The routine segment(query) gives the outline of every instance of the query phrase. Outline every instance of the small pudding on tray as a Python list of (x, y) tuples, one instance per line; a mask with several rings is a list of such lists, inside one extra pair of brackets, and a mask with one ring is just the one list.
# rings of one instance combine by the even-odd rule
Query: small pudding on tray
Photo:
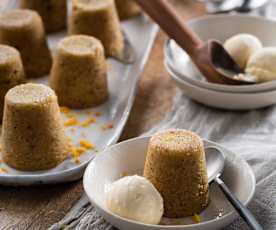
[(148, 148), (144, 171), (144, 177), (148, 179), (153, 184), (163, 197), (164, 203), (164, 216), (172, 218), (177, 218), (194, 215), (200, 213), (208, 204), (208, 181), (203, 142), (199, 136), (192, 132), (183, 130), (169, 130), (155, 134), (151, 139)]
[(14, 48), (9, 46), (4, 45), (0, 45), (0, 120), (2, 121), (3, 112), (4, 106), (4, 98), (8, 90), (15, 86), (24, 82), (25, 80), (25, 76), (23, 66), (19, 52)]
[(42, 18), (44, 25), (44, 27), (47, 33), (56, 32), (65, 29), (66, 25), (67, 11), (67, 0), (21, 0), (20, 3), (20, 7), (22, 8), (31, 9), (37, 11)]
[(135, 16), (141, 13), (141, 10), (137, 3), (133, 0), (115, 0), (116, 6), (120, 20), (125, 20)]
[(71, 108), (87, 108), (101, 104), (106, 101), (108, 97), (107, 76), (107, 64), (105, 59), (103, 46), (100, 41), (90, 36), (82, 35), (74, 35), (65, 38), (59, 43), (50, 76), (50, 85), (55, 91), (58, 97), (59, 104), (63, 106), (67, 106)]
[(84, 34), (93, 36), (100, 40), (103, 44), (105, 51), (106, 56), (121, 56), (124, 48), (124, 41), (120, 26), (120, 24), (115, 5), (114, 0), (73, 0), (72, 5), (72, 15), (69, 20), (69, 34)]
[(5, 102), (2, 132), (2, 157), (4, 162), (11, 167), (23, 171), (32, 171), (49, 169), (54, 167), (66, 159), (69, 152), (69, 148), (68, 141), (66, 137), (61, 119), (57, 98), (53, 90), (44, 85), (29, 83), (17, 86), (9, 90), (5, 97)]
[(16, 48), (20, 52), (22, 59), (27, 78), (39, 77), (49, 73), (51, 67), (52, 59), (50, 51), (47, 44), (44, 30), (43, 25), (41, 18), (37, 12), (30, 10), (24, 10), (14, 10), (4, 13), (0, 15), (0, 44), (4, 44), (12, 46)]

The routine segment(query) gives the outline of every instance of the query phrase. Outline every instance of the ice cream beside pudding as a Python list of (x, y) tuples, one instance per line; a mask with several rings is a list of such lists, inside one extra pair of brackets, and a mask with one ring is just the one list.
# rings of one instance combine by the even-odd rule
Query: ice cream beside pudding
[(238, 34), (232, 37), (231, 37), (225, 41), (224, 46), (224, 47), (230, 55), (240, 67), (243, 71), (244, 70), (250, 57), (256, 52), (262, 48), (262, 44), (258, 38), (252, 35), (248, 34)]
[(107, 208), (112, 212), (122, 217), (136, 221), (148, 224), (158, 224), (160, 221), (163, 214), (163, 200), (161, 196), (154, 186), (146, 179), (140, 176), (127, 176), (116, 181), (111, 184), (107, 192), (106, 196), (106, 200)]
[(203, 142), (199, 136), (192, 132), (183, 130), (169, 130), (155, 134), (150, 140), (148, 148), (144, 170), (144, 177), (150, 181), (160, 193), (164, 201), (164, 216), (173, 218), (177, 218), (199, 214), (208, 204), (208, 181)]
[(60, 105), (67, 106), (71, 108), (86, 108), (98, 105), (106, 101), (108, 97), (107, 76), (107, 64), (105, 59), (103, 46), (100, 41), (90, 36), (82, 35), (74, 35), (65, 38), (59, 42), (50, 77), (50, 85), (55, 91), (58, 97), (59, 103)]
[(276, 80), (276, 48), (272, 47), (268, 47), (260, 50), (253, 55), (251, 57), (248, 62), (246, 69), (246, 73), (250, 74), (256, 81), (257, 82), (265, 82), (269, 81)]
[(53, 90), (44, 85), (29, 83), (17, 86), (9, 90), (5, 97), (5, 102), (2, 131), (2, 157), (4, 162), (13, 168), (24, 171), (31, 171), (48, 169), (56, 166), (60, 163), (65, 160), (69, 151), (68, 141), (65, 135), (61, 119), (59, 107), (57, 103), (57, 98)]

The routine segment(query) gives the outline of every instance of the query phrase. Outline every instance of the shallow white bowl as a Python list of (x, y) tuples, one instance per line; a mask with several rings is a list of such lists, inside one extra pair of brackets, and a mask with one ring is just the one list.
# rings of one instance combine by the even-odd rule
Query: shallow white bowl
[(258, 109), (262, 108), (276, 104), (276, 87), (274, 90), (261, 92), (251, 93), (233, 93), (220, 91), (216, 91), (211, 89), (200, 87), (182, 79), (177, 76), (170, 68), (165, 62), (165, 64), (168, 72), (179, 88), (182, 89), (185, 94), (192, 99), (207, 106), (221, 109), (234, 110), (245, 110)]
[[(191, 218), (173, 219), (163, 218), (162, 222), (171, 225), (148, 225), (125, 219), (114, 214), (108, 211), (105, 204), (105, 192), (110, 184), (121, 177), (121, 175), (126, 173), (130, 175), (135, 174), (141, 174), (143, 170), (148, 143), (150, 137), (139, 137), (109, 147), (98, 155), (89, 165), (86, 170), (84, 177), (84, 189), (92, 204), (105, 219), (116, 227), (122, 230), (163, 230), (167, 229), (196, 230), (211, 230), (220, 229), (231, 223), (237, 216), (235, 212), (218, 187), (214, 183), (210, 187), (210, 205), (200, 214), (202, 222), (194, 225)], [(229, 187), (244, 204), (248, 204), (254, 195), (255, 187), (255, 177), (250, 167), (242, 158), (219, 145), (215, 143), (205, 140), (204, 142), (205, 146), (215, 146), (225, 153), (226, 159), (226, 165), (223, 176), (225, 181)]]
[[(264, 46), (276, 46), (276, 33), (274, 33), (276, 26), (276, 20), (268, 19), (261, 17), (242, 15), (218, 15), (214, 16), (206, 16), (194, 19), (187, 22), (187, 26), (195, 32), (204, 41), (211, 39), (215, 39), (223, 42), (230, 37), (239, 33), (248, 33), (254, 35), (260, 39)], [(249, 93), (266, 91), (276, 89), (276, 81), (267, 82), (253, 85), (233, 86), (211, 83), (207, 82), (192, 63), (187, 53), (180, 48), (172, 39), (166, 43), (164, 51), (165, 53), (165, 59), (167, 63), (176, 74), (178, 75), (179, 79), (182, 79), (192, 84), (203, 88), (232, 93)]]

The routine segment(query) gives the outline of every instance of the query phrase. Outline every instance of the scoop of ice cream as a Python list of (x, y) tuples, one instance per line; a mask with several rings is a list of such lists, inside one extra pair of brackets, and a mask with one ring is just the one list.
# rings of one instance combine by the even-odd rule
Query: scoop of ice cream
[(245, 69), (247, 63), (251, 55), (255, 54), (254, 53), (262, 48), (262, 44), (258, 38), (252, 35), (248, 34), (238, 34), (234, 36), (225, 41), (224, 46), (224, 47), (230, 55), (235, 61), (242, 69)]
[(249, 73), (256, 81), (257, 82), (265, 82), (269, 81), (276, 80), (276, 48), (268, 47), (260, 50), (253, 55), (249, 60), (246, 69), (246, 73)]
[(118, 180), (113, 183), (108, 190), (106, 194), (106, 201), (108, 209), (112, 212), (122, 217), (133, 220), (148, 224), (158, 224), (160, 221), (163, 214), (163, 200), (161, 196), (155, 187), (145, 178), (140, 176), (134, 175), (136, 176), (128, 176)]

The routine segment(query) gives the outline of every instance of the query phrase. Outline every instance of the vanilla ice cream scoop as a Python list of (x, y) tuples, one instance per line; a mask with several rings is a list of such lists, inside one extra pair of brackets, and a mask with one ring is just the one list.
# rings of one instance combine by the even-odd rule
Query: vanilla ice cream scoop
[(163, 200), (161, 196), (157, 190), (150, 181), (143, 177), (135, 175), (136, 176), (128, 176), (120, 179), (112, 183), (109, 188), (106, 194), (106, 200), (107, 208), (112, 212), (122, 217), (133, 220), (148, 224), (158, 224), (160, 221), (164, 211), (163, 206)]
[(269, 81), (276, 80), (276, 48), (272, 47), (268, 47), (260, 50), (253, 55), (249, 60), (246, 69), (246, 73), (250, 74), (255, 80), (257, 82), (265, 82)]
[(262, 48), (262, 44), (258, 38), (252, 35), (248, 34), (238, 34), (226, 40), (224, 44), (224, 47), (226, 50), (234, 60), (240, 67), (240, 68), (244, 70), (246, 66), (249, 59), (254, 53)]

